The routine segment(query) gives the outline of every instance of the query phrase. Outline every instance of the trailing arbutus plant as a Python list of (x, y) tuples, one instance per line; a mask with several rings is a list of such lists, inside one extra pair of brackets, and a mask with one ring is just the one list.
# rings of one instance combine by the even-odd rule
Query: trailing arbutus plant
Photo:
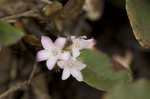
[[(3, 98), (11, 94), (12, 99), (18, 98), (16, 99), (26, 99), (27, 95), (31, 98), (34, 96), (39, 99), (53, 99), (54, 91), (63, 89), (62, 95), (69, 91), (62, 88), (70, 89), (69, 83), (72, 89), (76, 86), (77, 92), (88, 94), (82, 91), (80, 86), (76, 85), (76, 83), (80, 85), (84, 84), (91, 94), (91, 88), (103, 94), (102, 99), (149, 99), (150, 95), (149, 96), (150, 85), (149, 81), (150, 75), (150, 61), (149, 63), (150, 55), (150, 4), (150, 0), (117, 0), (113, 1), (109, 0), (36, 0), (27, 1), (25, 0), (15, 0), (11, 3), (15, 3), (19, 2), (18, 5), (9, 6), (3, 6), (6, 2), (3, 0), (0, 3), (3, 7), (0, 7), (0, 12), (3, 12), (4, 8), (8, 8), (8, 10), (4, 12), (9, 12), (2, 15), (0, 14), (0, 63), (0, 72), (2, 75), (11, 76), (4, 82), (0, 80), (0, 85), (6, 83), (10, 88), (0, 94), (0, 98)], [(125, 15), (121, 15), (121, 18), (128, 17), (128, 26), (121, 26), (125, 23), (118, 22), (119, 18), (114, 17), (115, 14), (120, 15), (112, 10), (118, 9), (126, 13)], [(36, 8), (31, 8), (37, 4), (40, 5)], [(111, 11), (113, 12), (112, 16), (109, 16)], [(31, 88), (30, 92), (25, 89)], [(116, 8), (111, 9), (112, 5)], [(130, 33), (126, 33), (126, 31), (130, 31)], [(32, 3), (29, 6), (28, 2)], [(18, 11), (14, 12), (12, 12), (17, 9)], [(121, 7), (123, 3), (125, 6)], [(118, 25), (114, 24), (115, 21)], [(23, 7), (19, 9), (21, 5)], [(135, 42), (132, 42), (133, 38)], [(68, 85), (65, 85), (66, 81)], [(23, 8), (27, 6), (28, 8)], [(124, 34), (129, 34), (128, 36)], [(17, 83), (13, 85), (16, 81)]]

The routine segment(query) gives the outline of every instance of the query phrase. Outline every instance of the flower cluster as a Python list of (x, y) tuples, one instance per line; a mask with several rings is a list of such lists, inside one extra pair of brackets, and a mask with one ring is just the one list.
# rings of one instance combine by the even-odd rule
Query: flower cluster
[(60, 37), (59, 37), (53, 42), (50, 38), (46, 36), (42, 36), (41, 38), (41, 42), (44, 49), (39, 51), (37, 54), (37, 60), (38, 62), (42, 61), (46, 61), (46, 64), (49, 70), (52, 70), (56, 64), (62, 69), (63, 69), (62, 78), (62, 80), (66, 80), (71, 75), (77, 79), (79, 81), (83, 81), (83, 76), (82, 78), (81, 70), (85, 68), (87, 66), (80, 61), (76, 59), (80, 54), (80, 50), (87, 48), (92, 48), (95, 44), (95, 43), (94, 39), (87, 39), (87, 37), (86, 36), (82, 36), (78, 38), (77, 38), (74, 36), (71, 37), (72, 43), (72, 45), (70, 45), (68, 50), (66, 50), (64, 49), (66, 42), (66, 38)]

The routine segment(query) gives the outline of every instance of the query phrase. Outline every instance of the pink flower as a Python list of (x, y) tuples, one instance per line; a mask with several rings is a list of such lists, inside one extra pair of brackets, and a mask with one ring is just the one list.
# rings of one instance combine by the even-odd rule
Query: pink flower
[[(78, 57), (80, 55), (80, 50), (85, 49), (85, 48), (93, 48), (94, 45), (95, 45), (95, 40), (94, 39), (87, 39), (87, 37), (86, 36), (81, 36), (80, 38), (75, 38), (75, 36), (72, 36), (71, 38), (73, 43), (74, 43), (72, 44), (71, 49), (72, 49), (72, 54), (73, 54), (73, 57)], [(87, 40), (86, 39), (87, 39)]]
[(83, 77), (81, 73), (81, 70), (85, 68), (86, 66), (86, 65), (72, 57), (71, 56), (68, 60), (58, 61), (57, 63), (59, 67), (63, 69), (62, 78), (62, 80), (67, 80), (65, 79), (69, 78), (70, 74), (71, 75), (77, 79), (79, 81), (83, 81)]
[(55, 42), (54, 41), (54, 44), (50, 38), (46, 36), (42, 36), (41, 38), (41, 42), (44, 49), (45, 50), (40, 50), (37, 54), (37, 61), (45, 61), (46, 59), (46, 64), (49, 70), (52, 70), (53, 69), (55, 65), (58, 60), (67, 60), (69, 58), (70, 54), (69, 52), (63, 52), (62, 54), (62, 50), (66, 42), (66, 39), (61, 37), (57, 38)]

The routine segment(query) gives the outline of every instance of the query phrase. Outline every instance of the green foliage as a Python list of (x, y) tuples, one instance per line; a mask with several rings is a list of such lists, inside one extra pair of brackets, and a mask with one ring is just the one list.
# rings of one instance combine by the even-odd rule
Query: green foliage
[(130, 21), (131, 24), (135, 35), (136, 37), (140, 42), (140, 43), (146, 47), (150, 47), (150, 0), (126, 0), (126, 7), (127, 11)]
[(141, 80), (139, 81), (134, 83), (126, 84), (121, 84), (113, 88), (108, 95), (105, 96), (104, 99), (150, 99), (150, 82), (149, 82), (145, 80)]
[(87, 66), (83, 71), (82, 73), (83, 73), (84, 80), (87, 84), (91, 85), (91, 86), (101, 90), (108, 90), (114, 86), (115, 85), (119, 83), (128, 83), (131, 79), (131, 78), (126, 71), (119, 72), (115, 72), (111, 71), (110, 66), (112, 65), (109, 61), (108, 57), (99, 52), (95, 50), (83, 50), (81, 53), (80, 57), (79, 59), (84, 62)]
[(20, 39), (21, 39), (21, 38), (23, 35), (23, 33), (9, 24), (4, 22), (0, 21), (0, 47), (5, 46), (7, 46), (14, 43)]

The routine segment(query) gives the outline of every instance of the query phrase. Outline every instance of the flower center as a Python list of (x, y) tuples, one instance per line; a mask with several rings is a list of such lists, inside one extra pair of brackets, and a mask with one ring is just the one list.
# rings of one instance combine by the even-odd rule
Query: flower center
[(59, 51), (57, 50), (53, 50), (52, 52), (53, 56), (57, 56), (59, 53)]
[(68, 64), (68, 67), (72, 68), (74, 65), (74, 64), (71, 60)]

